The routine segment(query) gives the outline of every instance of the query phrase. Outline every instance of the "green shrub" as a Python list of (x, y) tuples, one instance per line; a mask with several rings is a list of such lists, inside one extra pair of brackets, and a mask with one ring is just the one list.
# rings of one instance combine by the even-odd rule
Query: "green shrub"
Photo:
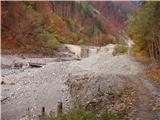
[(37, 34), (38, 41), (39, 40), (43, 45), (42, 47), (51, 49), (55, 49), (59, 46), (61, 37), (59, 35), (57, 32), (52, 32), (54, 31), (50, 32), (50, 30), (53, 30), (51, 28), (47, 28)]
[(114, 49), (112, 55), (115, 55), (113, 56), (123, 54), (127, 53), (128, 49), (128, 47), (124, 45), (119, 45), (121, 44), (117, 45), (114, 47)]
[(85, 32), (87, 36), (91, 38), (94, 34), (93, 27), (92, 26), (87, 28), (86, 28)]
[(95, 113), (94, 113), (90, 111), (84, 110), (86, 109), (82, 106), (79, 106), (79, 107), (74, 110), (74, 111), (69, 114), (71, 115), (69, 115), (67, 120), (96, 120), (96, 118)]
[(32, 50), (33, 46), (32, 48), (32, 45), (27, 44), (26, 47), (27, 50)]
[(50, 36), (49, 39), (48, 39), (46, 44), (45, 45), (46, 48), (55, 49), (59, 46), (59, 41), (53, 36), (54, 37)]
[(81, 39), (76, 43), (79, 45), (83, 45), (84, 44), (84, 40), (82, 39)]
[(88, 111), (87, 112), (83, 106), (78, 106), (80, 107), (75, 108), (72, 112), (66, 115), (63, 114), (59, 116), (54, 118), (48, 117), (46, 116), (40, 117), (40, 120), (96, 120), (96, 116), (94, 112)]
[(63, 18), (67, 27), (68, 27), (72, 32), (75, 26), (74, 21), (71, 19), (69, 19), (65, 17), (66, 18)]
[[(95, 112), (84, 110), (86, 109), (82, 106), (78, 106), (80, 107), (74, 109), (71, 113), (64, 115), (66, 114), (62, 114), (57, 117), (53, 118), (53, 117), (46, 116), (42, 116), (41, 115), (40, 120), (96, 120), (96, 113), (93, 113)], [(119, 113), (114, 112), (110, 111), (106, 108), (102, 110), (101, 110), (99, 118), (99, 120), (118, 120), (119, 117)]]
[(86, 2), (81, 2), (81, 6), (83, 11), (86, 17), (87, 16), (92, 17), (92, 12), (93, 12), (92, 8), (90, 4)]
[(117, 120), (117, 114), (112, 112), (107, 109), (105, 109), (101, 111), (100, 116), (100, 120)]

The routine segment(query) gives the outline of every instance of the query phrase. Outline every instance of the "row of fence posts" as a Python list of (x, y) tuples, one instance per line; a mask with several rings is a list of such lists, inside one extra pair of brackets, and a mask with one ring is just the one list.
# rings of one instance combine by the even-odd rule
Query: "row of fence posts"
[[(57, 109), (57, 116), (63, 113), (63, 103), (62, 102), (58, 102)], [(41, 111), (41, 115), (44, 116), (46, 115), (45, 107), (43, 106)]]

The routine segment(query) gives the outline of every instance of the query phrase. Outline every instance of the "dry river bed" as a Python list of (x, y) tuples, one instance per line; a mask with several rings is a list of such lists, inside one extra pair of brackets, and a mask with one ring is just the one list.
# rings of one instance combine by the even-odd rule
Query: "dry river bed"
[[(102, 52), (83, 59), (79, 61), (76, 60), (56, 62), (50, 58), (46, 64), (46, 65), (40, 68), (30, 68), (21, 70), (9, 71), (8, 73), (5, 67), (2, 71), (2, 80), (5, 84), (2, 85), (2, 95), (1, 99), (2, 105), (2, 120), (20, 120), (37, 119), (37, 117), (41, 112), (42, 105), (46, 108), (47, 113), (55, 114), (58, 101), (62, 101), (64, 106), (64, 112), (70, 111), (72, 104), (68, 86), (65, 83), (69, 80), (73, 81), (79, 77), (88, 76), (93, 79), (93, 84), (96, 80), (95, 87), (92, 83), (92, 79), (90, 80), (92, 86), (87, 86), (94, 89), (87, 91), (82, 91), (81, 95), (84, 96), (90, 94), (90, 92), (96, 88), (101, 87), (101, 89), (105, 88), (109, 86), (121, 87), (127, 82), (133, 86), (137, 94), (137, 112), (135, 112), (133, 120), (160, 120), (159, 111), (153, 111), (152, 105), (150, 107), (151, 102), (159, 104), (160, 100), (160, 92), (158, 88), (154, 86), (154, 85), (149, 79), (145, 77), (144, 72), (145, 67), (140, 63), (136, 61), (131, 57), (127, 55), (112, 56), (111, 52), (108, 53)], [(2, 60), (6, 61), (8, 56), (2, 56)]]

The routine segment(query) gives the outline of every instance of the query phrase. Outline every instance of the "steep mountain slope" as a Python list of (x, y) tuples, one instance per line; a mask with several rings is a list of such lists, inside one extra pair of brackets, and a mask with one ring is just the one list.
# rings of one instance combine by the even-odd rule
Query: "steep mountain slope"
[[(13, 47), (17, 48), (18, 47), (32, 49), (32, 47), (37, 48), (43, 47), (48, 48), (55, 48), (59, 43), (58, 39), (62, 39), (63, 38), (58, 38), (58, 36), (64, 36), (67, 30), (62, 19), (58, 16), (54, 15), (52, 10), (48, 2), (2, 2), (2, 47), (13, 48)], [(52, 45), (53, 43), (53, 46), (49, 46)], [(62, 32), (63, 29), (63, 34)]]
[[(130, 2), (125, 3), (121, 2), (88, 2), (68, 1), (64, 2), (56, 1), (58, 2), (53, 1), (37, 2), (7, 2), (3, 1), (2, 4), (2, 48), (7, 49), (18, 49), (40, 51), (44, 51), (57, 48), (60, 43), (86, 44), (92, 44), (99, 45), (110, 42), (115, 41), (120, 31), (123, 29), (124, 23), (127, 18), (127, 14), (135, 9), (135, 5)], [(108, 37), (108, 35), (111, 36), (113, 37)]]
[(90, 3), (93, 5), (91, 6), (93, 6), (102, 13), (103, 17), (104, 15), (106, 19), (111, 23), (112, 23), (115, 28), (118, 27), (116, 28), (122, 29), (122, 28), (124, 25), (124, 23), (127, 19), (128, 14), (132, 12), (136, 9), (137, 6), (136, 5), (129, 1), (125, 1), (117, 2), (119, 1), (114, 1), (102, 2), (94, 1)]

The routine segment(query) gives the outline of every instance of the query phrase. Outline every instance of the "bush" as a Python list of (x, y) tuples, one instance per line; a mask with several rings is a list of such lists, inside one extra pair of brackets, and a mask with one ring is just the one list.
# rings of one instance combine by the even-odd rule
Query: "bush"
[(46, 48), (55, 49), (59, 46), (59, 43), (57, 39), (53, 36), (54, 37), (50, 37), (47, 42), (45, 46)]
[[(57, 117), (53, 118), (53, 117), (46, 116), (42, 116), (41, 115), (40, 120), (97, 120), (96, 115), (96, 113), (91, 111), (87, 111), (84, 107), (85, 106), (79, 106), (79, 107), (74, 109), (71, 113), (64, 115), (66, 114), (62, 114)], [(118, 120), (119, 117), (117, 112), (114, 112), (110, 111), (106, 108), (100, 111), (100, 115), (99, 120)]]
[(86, 38), (82, 39), (81, 39), (77, 41), (77, 44), (80, 45), (92, 45), (92, 41)]
[(81, 6), (83, 11), (85, 15), (85, 18), (87, 16), (92, 17), (92, 12), (93, 12), (92, 8), (90, 4), (85, 2), (81, 2)]
[(92, 27), (86, 28), (85, 32), (87, 36), (91, 38), (94, 34), (93, 27), (94, 26), (90, 26)]
[(66, 18), (64, 18), (64, 20), (66, 24), (67, 28), (68, 27), (72, 32), (75, 26), (74, 21), (70, 19)]
[[(44, 28), (44, 30), (43, 30), (39, 33), (37, 35), (38, 40), (39, 39), (42, 44), (42, 47), (51, 49), (55, 49), (59, 46), (60, 42), (59, 39), (60, 41), (60, 36), (56, 31), (55, 33), (54, 29), (50, 28), (46, 27), (48, 28)], [(52, 29), (52, 33), (51, 31)]]
[(33, 46), (32, 48), (32, 45), (27, 44), (26, 47), (27, 50), (32, 50)]
[(96, 120), (96, 116), (94, 112), (88, 111), (87, 112), (83, 106), (79, 106), (79, 107), (74, 109), (72, 112), (66, 115), (63, 114), (55, 118), (48, 117), (46, 116), (40, 117), (40, 120)]
[(114, 47), (114, 49), (112, 55), (115, 55), (113, 56), (123, 54), (127, 53), (128, 49), (128, 47), (124, 45), (119, 45), (121, 44), (117, 45)]
[(83, 45), (84, 44), (84, 40), (82, 39), (81, 39), (76, 43), (79, 45)]
[(117, 114), (112, 112), (107, 109), (105, 109), (101, 111), (100, 116), (100, 120), (117, 120)]

